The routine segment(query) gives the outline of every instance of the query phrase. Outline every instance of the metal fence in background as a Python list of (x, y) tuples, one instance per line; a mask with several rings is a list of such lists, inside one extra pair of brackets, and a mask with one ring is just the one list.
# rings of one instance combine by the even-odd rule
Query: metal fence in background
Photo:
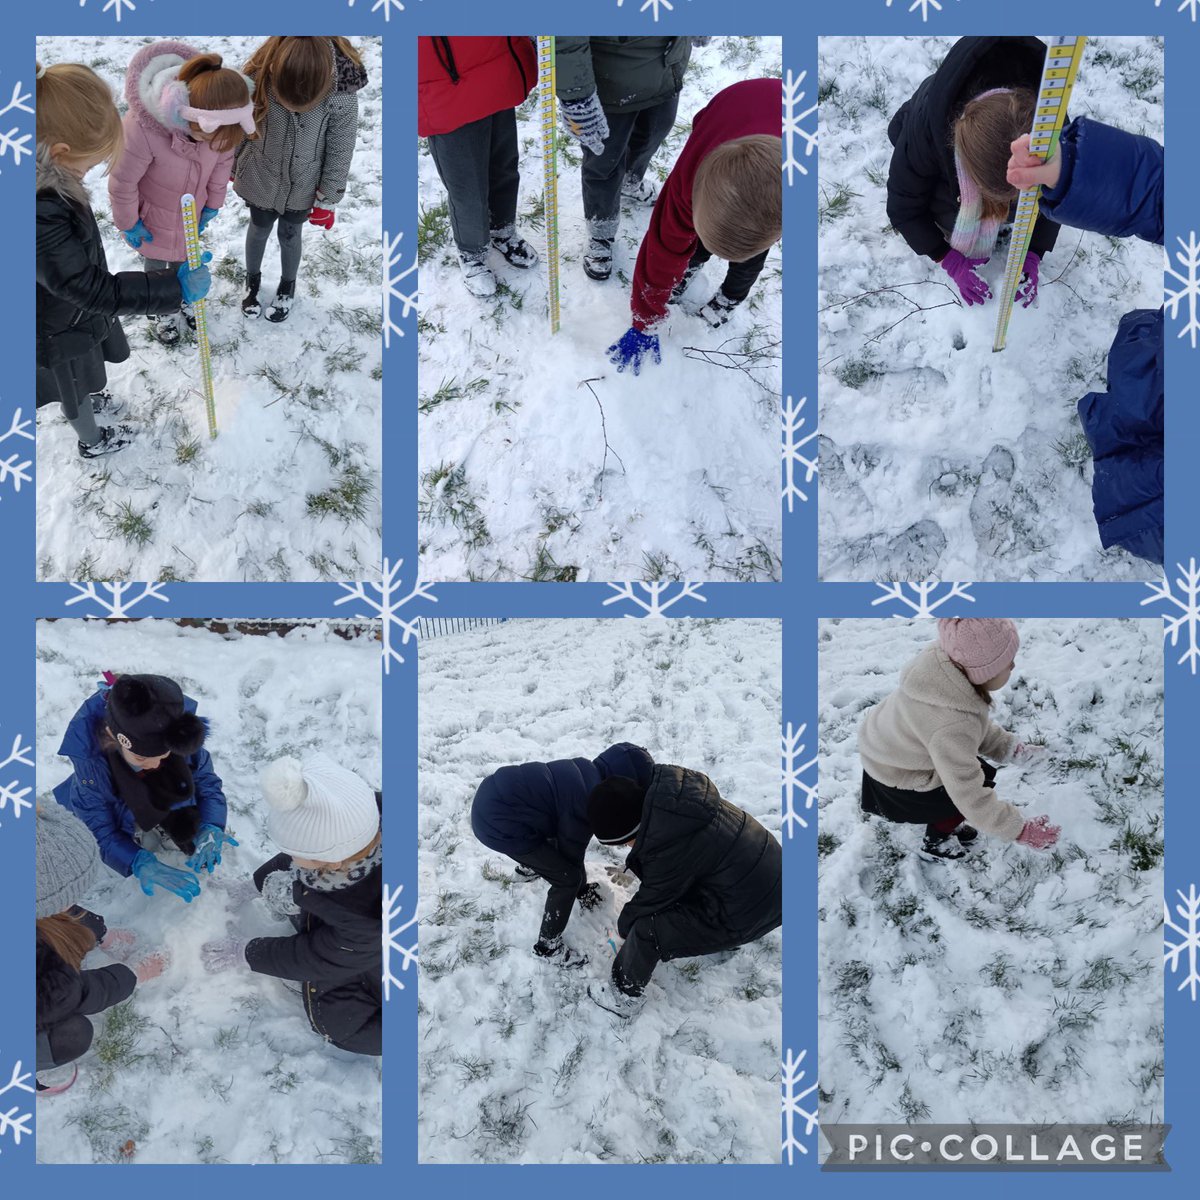
[(507, 622), (510, 618), (465, 618), (419, 617), (419, 637), (423, 639), (465, 632), (481, 627), (494, 625)]

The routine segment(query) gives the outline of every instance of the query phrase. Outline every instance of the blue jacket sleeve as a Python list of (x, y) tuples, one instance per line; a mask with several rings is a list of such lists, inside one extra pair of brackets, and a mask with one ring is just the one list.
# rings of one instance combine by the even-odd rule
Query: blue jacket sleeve
[(197, 806), (201, 823), (214, 825), (224, 831), (227, 821), (227, 804), (224, 796), (222, 782), (213, 768), (211, 756), (207, 749), (202, 748), (193, 757), (191, 761)]
[(131, 865), (139, 849), (132, 837), (122, 829), (117, 816), (119, 802), (116, 797), (107, 760), (101, 758), (71, 758), (74, 776), (70, 807), (90, 829), (97, 842), (102, 860), (112, 869), (124, 876), (131, 875)]
[(1133, 134), (1081, 116), (1064, 129), (1060, 143), (1062, 166), (1058, 187), (1042, 192), (1041, 209), (1052, 221), (1109, 236), (1136, 236), (1159, 245), (1163, 244), (1163, 146), (1148, 137)]

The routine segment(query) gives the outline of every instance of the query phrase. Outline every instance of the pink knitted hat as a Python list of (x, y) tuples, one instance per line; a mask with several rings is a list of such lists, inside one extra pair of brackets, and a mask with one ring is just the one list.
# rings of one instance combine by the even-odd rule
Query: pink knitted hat
[(943, 618), (938, 621), (939, 643), (950, 659), (963, 670), (972, 683), (982, 684), (998, 675), (1013, 662), (1020, 642), (1016, 626), (1011, 620), (1002, 618)]

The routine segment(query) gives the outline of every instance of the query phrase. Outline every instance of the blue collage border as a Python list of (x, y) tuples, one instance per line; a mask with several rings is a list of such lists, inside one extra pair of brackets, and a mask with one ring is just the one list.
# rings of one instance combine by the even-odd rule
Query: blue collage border
[[(487, 1167), (418, 1167), (416, 1145), (416, 843), (394, 832), (416, 829), (416, 616), (776, 617), (784, 620), (784, 765), (786, 926), (782, 1167), (744, 1167), (763, 1197), (791, 1195), (799, 1187), (856, 1197), (883, 1186), (900, 1196), (956, 1193), (963, 1183), (940, 1174), (902, 1178), (819, 1173), (816, 1159), (816, 624), (818, 617), (911, 615), (1112, 616), (1171, 618), (1165, 643), (1168, 945), (1179, 945), (1165, 966), (1168, 1172), (1144, 1177), (1147, 1191), (1194, 1195), (1200, 1182), (1200, 988), (1187, 980), (1197, 969), (1200, 814), (1191, 794), (1200, 765), (1200, 655), (1190, 653), (1200, 635), (1200, 475), (1188, 461), (1200, 438), (1200, 339), (1196, 332), (1200, 214), (1200, 0), (841, 0), (837, 7), (793, 0), (618, 0), (512, 0), (501, 8), (479, 0), (145, 0), (17, 0), (6, 8), (0, 61), (0, 309), (4, 368), (0, 378), (0, 609), (3, 618), (5, 685), (0, 690), (0, 940), (8, 970), (0, 994), (0, 1181), (5, 1189), (46, 1185), (43, 1169), (33, 1174), (35, 1109), (25, 1064), (33, 1062), (33, 940), (25, 923), (33, 887), (33, 824), (23, 804), (34, 799), (34, 622), (37, 617), (170, 616), (250, 617), (383, 615), (391, 643), (384, 677), (385, 791), (392, 800), (387, 880), (394, 913), (390, 955), (394, 978), (386, 1011), (384, 1166), (340, 1168), (368, 1172), (360, 1187), (482, 1187), (498, 1197), (571, 1187), (579, 1197), (603, 1196), (614, 1184), (597, 1169), (546, 1167), (532, 1179)], [(782, 486), (785, 493), (783, 583), (675, 585), (658, 594), (639, 584), (436, 584), (416, 581), (416, 273), (415, 37), (419, 34), (493, 34), (556, 29), (565, 22), (598, 34), (767, 32), (784, 36), (787, 138), (795, 164), (785, 177), (786, 298)], [(33, 275), (32, 186), (34, 37), (55, 34), (188, 35), (199, 29), (243, 33), (382, 35), (385, 55), (384, 174), (385, 285), (384, 430), (389, 471), (383, 485), (386, 559), (378, 577), (363, 584), (174, 584), (113, 588), (34, 584), (33, 315), (25, 282)], [(1165, 241), (1171, 288), (1181, 293), (1167, 318), (1167, 572), (1161, 585), (1056, 583), (911, 586), (817, 583), (816, 356), (817, 38), (832, 34), (957, 35), (1016, 32), (1164, 35), (1168, 157)], [(173, 1196), (200, 1195), (214, 1184), (202, 1171), (139, 1166)], [(731, 1184), (712, 1167), (678, 1167), (682, 1184), (700, 1196), (723, 1194)], [(220, 1178), (230, 1197), (259, 1195), (263, 1182), (246, 1167), (227, 1166)], [(100, 1197), (128, 1189), (128, 1178), (96, 1166), (82, 1185)], [(1098, 1195), (1124, 1195), (1130, 1180), (1097, 1172), (1085, 1184)], [(970, 1186), (986, 1196), (1008, 1190), (1011, 1179), (975, 1175)], [(1023, 1188), (1049, 1193), (1058, 1180), (1022, 1176)], [(654, 1187), (646, 1166), (620, 1186)]]

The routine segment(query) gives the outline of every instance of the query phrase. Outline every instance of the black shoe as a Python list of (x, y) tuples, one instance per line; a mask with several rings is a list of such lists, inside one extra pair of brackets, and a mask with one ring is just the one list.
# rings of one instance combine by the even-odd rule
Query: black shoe
[(265, 312), (266, 319), (274, 323), (281, 323), (288, 318), (294, 300), (295, 288), (295, 280), (281, 280), (278, 286), (277, 293)]
[(261, 314), (262, 308), (258, 293), (261, 283), (261, 274), (248, 274), (246, 282), (247, 293), (241, 303), (241, 310), (246, 318), (256, 318)]
[(966, 856), (966, 851), (955, 836), (951, 834), (940, 833), (927, 830), (922, 846), (922, 854), (931, 859), (944, 860), (957, 860)]
[(954, 835), (962, 845), (969, 845), (977, 839), (978, 835), (978, 830), (964, 822), (954, 831)]
[(179, 313), (168, 313), (151, 320), (150, 325), (153, 336), (163, 345), (168, 347), (177, 345), (181, 339), (181, 333), (179, 327)]
[(561, 937), (546, 940), (540, 938), (533, 948), (535, 955), (555, 966), (567, 969), (574, 969), (584, 967), (589, 960), (587, 955), (580, 954), (564, 946)]
[(518, 880), (523, 881), (531, 881), (540, 878), (539, 873), (531, 868), (519, 864), (515, 869), (515, 874)]
[(538, 263), (539, 257), (536, 249), (518, 235), (510, 227), (505, 230), (491, 230), (491, 246), (504, 257), (511, 266), (522, 269), (530, 269)]
[(80, 441), (77, 445), (79, 456), (85, 459), (92, 459), (118, 452), (132, 443), (134, 431), (129, 426), (120, 425), (101, 427), (100, 438), (94, 445), (89, 446)]
[(94, 416), (103, 416), (114, 417), (120, 414), (124, 409), (124, 403), (114, 397), (107, 388), (99, 392), (92, 393), (90, 397), (92, 404), (92, 408)]
[(180, 312), (189, 330), (195, 332), (197, 325), (193, 304), (185, 302), (181, 306)]
[(612, 251), (613, 239), (597, 238), (589, 238), (588, 247), (583, 258), (583, 267), (588, 277), (597, 281), (605, 281), (611, 277), (613, 264), (613, 255)]
[(696, 314), (702, 318), (712, 328), (718, 328), (727, 322), (739, 302), (726, 297), (723, 292), (718, 291), (709, 301), (697, 309)]
[(693, 279), (700, 270), (700, 266), (691, 266), (689, 265), (683, 276), (673, 288), (670, 298), (670, 303), (675, 303), (684, 295)]

